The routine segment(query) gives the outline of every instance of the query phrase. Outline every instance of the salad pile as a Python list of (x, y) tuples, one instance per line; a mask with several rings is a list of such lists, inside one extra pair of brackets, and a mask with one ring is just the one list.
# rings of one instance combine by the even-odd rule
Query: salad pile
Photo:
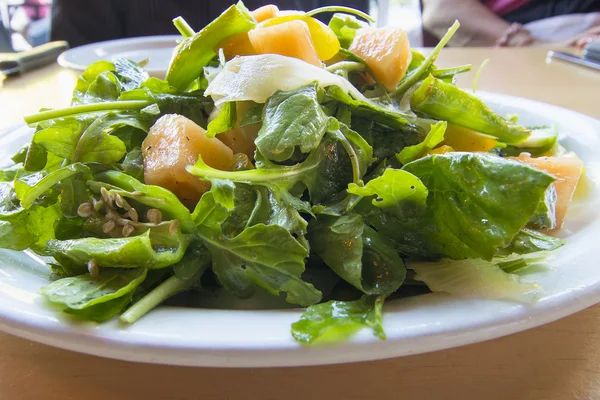
[[(197, 33), (179, 17), (174, 23), (184, 37), (175, 50), (165, 80), (148, 76), (141, 63), (123, 60), (94, 62), (78, 79), (70, 108), (43, 110), (24, 119), (36, 129), (32, 141), (12, 158), (14, 164), (0, 171), (0, 248), (26, 250), (51, 258), (52, 281), (41, 290), (47, 300), (65, 312), (87, 320), (102, 321), (118, 316), (129, 325), (175, 294), (192, 291), (198, 296), (224, 289), (243, 299), (262, 290), (308, 309), (292, 327), (292, 336), (302, 344), (345, 339), (363, 327), (370, 327), (377, 337), (386, 338), (380, 320), (385, 299), (435, 291), (460, 296), (532, 302), (542, 293), (538, 284), (521, 281), (518, 273), (564, 243), (545, 233), (560, 228), (584, 164), (556, 143), (557, 134), (552, 127), (524, 127), (492, 111), (479, 98), (454, 86), (455, 75), (471, 70), (469, 65), (444, 70), (435, 66), (436, 57), (458, 27), (457, 22), (428, 57), (411, 48), (406, 33), (398, 27), (370, 28), (367, 14), (343, 7), (328, 7), (307, 12), (281, 11), (272, 5), (250, 12), (241, 1)], [(314, 17), (323, 12), (335, 12), (328, 26)]]

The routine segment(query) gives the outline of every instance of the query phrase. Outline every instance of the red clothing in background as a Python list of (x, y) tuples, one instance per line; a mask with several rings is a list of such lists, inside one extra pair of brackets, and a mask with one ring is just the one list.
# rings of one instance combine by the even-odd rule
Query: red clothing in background
[(501, 16), (509, 13), (523, 6), (532, 0), (484, 0), (483, 3), (492, 11), (497, 15)]

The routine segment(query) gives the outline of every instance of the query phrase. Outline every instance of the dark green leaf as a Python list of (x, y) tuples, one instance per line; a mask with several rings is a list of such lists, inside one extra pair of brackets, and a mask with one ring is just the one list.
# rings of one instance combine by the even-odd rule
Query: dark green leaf
[(102, 321), (109, 319), (121, 312), (131, 300), (134, 291), (146, 277), (147, 271), (144, 267), (135, 269), (123, 270), (116, 269), (100, 270), (100, 278), (94, 278), (87, 274), (60, 279), (42, 288), (42, 294), (51, 302), (63, 307), (66, 312), (87, 319)]
[(514, 238), (508, 247), (506, 247), (502, 252), (521, 254), (526, 254), (544, 251), (551, 251), (557, 249), (565, 244), (564, 240), (550, 236), (544, 234), (530, 229), (522, 229)]
[(288, 160), (294, 153), (297, 146), (302, 153), (307, 153), (318, 147), (329, 124), (327, 117), (321, 108), (317, 96), (317, 84), (313, 84), (291, 91), (274, 93), (269, 99), (265, 106), (263, 113), (263, 124), (258, 133), (256, 144), (261, 154), (270, 160), (282, 162)]

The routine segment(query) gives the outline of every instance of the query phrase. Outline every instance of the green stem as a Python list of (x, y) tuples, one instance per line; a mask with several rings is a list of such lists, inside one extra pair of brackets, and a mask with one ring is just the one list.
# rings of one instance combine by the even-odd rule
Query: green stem
[(327, 71), (333, 73), (339, 70), (342, 70), (347, 72), (356, 71), (364, 71), (366, 67), (365, 64), (360, 63), (358, 62), (346, 61), (342, 61), (337, 63), (336, 63), (326, 68)]
[(180, 16), (179, 16), (174, 19), (173, 20), (174, 25), (184, 38), (190, 37), (194, 35), (195, 33), (194, 31), (188, 23)]
[(168, 299), (173, 296), (188, 289), (194, 281), (193, 279), (183, 280), (174, 275), (173, 275), (158, 286), (133, 305), (124, 313), (120, 317), (120, 321), (131, 324)]
[(472, 86), (473, 93), (475, 93), (477, 88), (478, 82), (481, 74), (483, 70), (488, 64), (490, 61), (490, 59), (489, 58), (484, 60), (476, 72), (473, 82), (473, 88)]
[(348, 140), (341, 131), (337, 130), (338, 131), (330, 131), (342, 145), (347, 153), (350, 159), (352, 167), (353, 182), (359, 185), (360, 179), (360, 167), (357, 154), (352, 146)]
[(464, 65), (451, 68), (443, 69), (438, 69), (434, 71), (432, 71), (432, 75), (433, 75), (437, 78), (448, 78), (456, 75), (462, 73), (470, 72), (472, 69), (472, 65), (470, 64), (466, 64), (468, 65)]
[(366, 20), (374, 23), (376, 20), (369, 15), (359, 10), (353, 8), (341, 6), (326, 6), (324, 7), (316, 8), (306, 13), (307, 16), (312, 17), (316, 15), (321, 13), (332, 12), (338, 12), (356, 15)]
[(453, 36), (460, 26), (460, 22), (455, 21), (444, 36), (433, 50), (431, 54), (423, 61), (419, 67), (412, 71), (403, 79), (395, 90), (390, 93), (390, 97), (395, 97), (403, 94), (412, 86), (423, 78), (435, 61), (440, 52)]
[(23, 120), (28, 124), (32, 124), (48, 120), (65, 117), (73, 115), (84, 114), (115, 110), (141, 109), (151, 104), (151, 101), (143, 100), (133, 100), (131, 101), (119, 101), (95, 103), (79, 105), (65, 108), (45, 111), (27, 116)]

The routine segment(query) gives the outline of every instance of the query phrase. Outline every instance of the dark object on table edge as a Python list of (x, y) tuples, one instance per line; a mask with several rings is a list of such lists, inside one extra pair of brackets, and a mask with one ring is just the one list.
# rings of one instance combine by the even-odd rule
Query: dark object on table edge
[(61, 53), (69, 48), (68, 42), (63, 41), (55, 41), (38, 46), (28, 50), (17, 53), (4, 53), (0, 55), (0, 72), (7, 76), (21, 74), (40, 67), (53, 63)]

